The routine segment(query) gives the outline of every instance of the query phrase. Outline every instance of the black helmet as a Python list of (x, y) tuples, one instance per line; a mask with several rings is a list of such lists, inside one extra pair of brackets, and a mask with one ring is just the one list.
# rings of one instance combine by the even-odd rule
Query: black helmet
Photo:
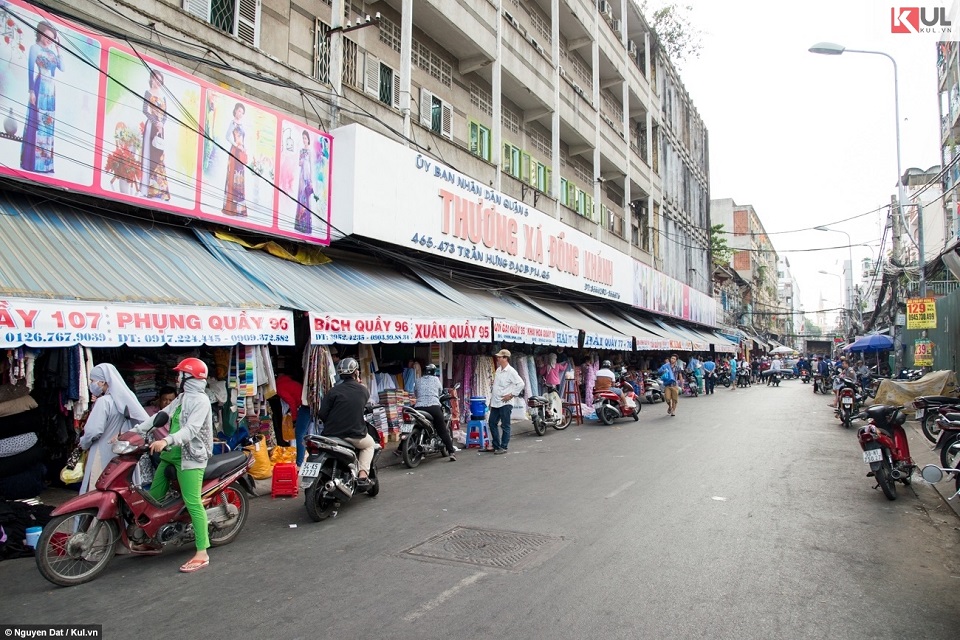
[(604, 360), (601, 365), (601, 368), (605, 368), (610, 369), (612, 368), (612, 362), (608, 360)]
[(426, 375), (435, 376), (437, 371), (437, 366), (431, 363), (426, 365), (424, 371)]
[(359, 366), (357, 360), (348, 357), (348, 358), (341, 359), (337, 365), (337, 373), (342, 377), (347, 376), (351, 376), (358, 370)]

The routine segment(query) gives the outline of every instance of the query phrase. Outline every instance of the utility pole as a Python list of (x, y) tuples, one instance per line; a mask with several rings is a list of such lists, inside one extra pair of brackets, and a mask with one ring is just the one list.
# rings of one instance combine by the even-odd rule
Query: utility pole
[(891, 284), (891, 298), (893, 303), (894, 339), (895, 359), (894, 370), (890, 373), (896, 377), (903, 368), (903, 329), (897, 321), (901, 306), (901, 290), (899, 273), (902, 268), (903, 261), (902, 248), (903, 218), (899, 210), (897, 198), (891, 195), (890, 211), (889, 216), (892, 221), (892, 244), (891, 261), (897, 272)]

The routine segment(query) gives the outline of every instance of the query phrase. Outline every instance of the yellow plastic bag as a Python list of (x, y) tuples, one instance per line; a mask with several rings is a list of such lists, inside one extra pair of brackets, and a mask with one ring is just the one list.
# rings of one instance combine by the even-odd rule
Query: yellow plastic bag
[(66, 466), (60, 471), (60, 478), (63, 483), (67, 485), (82, 482), (85, 470), (85, 464), (87, 456), (87, 451), (84, 451), (79, 460), (72, 469)]
[(282, 419), (282, 435), (283, 439), (289, 442), (294, 441), (296, 437), (295, 432), (295, 422), (291, 414), (285, 414)]
[(271, 452), (270, 457), (271, 463), (274, 464), (296, 462), (296, 447), (291, 447), (275, 446)]
[(271, 462), (268, 450), (262, 436), (259, 436), (254, 445), (251, 445), (243, 448), (250, 453), (254, 459), (254, 464), (249, 468), (249, 473), (254, 479), (261, 480), (272, 477), (273, 469), (273, 463)]

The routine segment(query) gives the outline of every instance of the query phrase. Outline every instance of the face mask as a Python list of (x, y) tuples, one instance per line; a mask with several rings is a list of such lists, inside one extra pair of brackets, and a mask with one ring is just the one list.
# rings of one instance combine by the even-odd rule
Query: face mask
[(90, 392), (92, 396), (96, 397), (100, 397), (104, 392), (104, 387), (102, 382), (97, 381), (93, 381), (90, 385)]
[(182, 393), (184, 390), (185, 382), (187, 378), (185, 374), (181, 372), (178, 377), (178, 382), (177, 384), (178, 392)]

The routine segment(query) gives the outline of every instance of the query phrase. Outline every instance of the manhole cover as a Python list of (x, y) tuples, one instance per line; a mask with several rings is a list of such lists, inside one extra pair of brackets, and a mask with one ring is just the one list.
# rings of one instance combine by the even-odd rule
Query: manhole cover
[(558, 550), (565, 538), (546, 535), (461, 527), (451, 529), (407, 550), (402, 553), (415, 557), (436, 559), (494, 568), (513, 570), (521, 569), (537, 561), (542, 561)]

